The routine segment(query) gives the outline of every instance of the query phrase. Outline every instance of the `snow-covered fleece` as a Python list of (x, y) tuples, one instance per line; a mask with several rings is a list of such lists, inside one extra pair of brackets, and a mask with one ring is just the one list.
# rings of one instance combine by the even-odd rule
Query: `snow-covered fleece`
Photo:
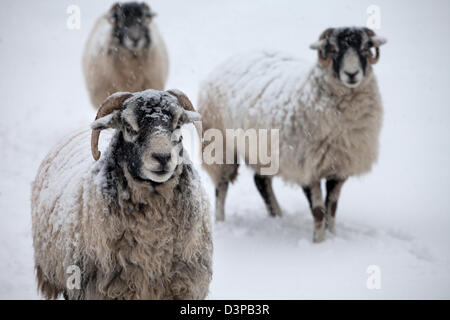
[[(107, 163), (113, 152), (115, 136), (103, 134), (102, 145), (110, 145), (98, 163), (92, 160), (90, 148), (90, 132), (81, 132), (65, 140), (50, 152), (42, 163), (32, 188), (32, 219), (35, 260), (39, 290), (47, 298), (56, 298), (61, 294), (70, 299), (203, 299), (207, 295), (212, 273), (212, 245), (209, 216), (209, 204), (196, 172), (187, 161), (179, 165), (171, 180), (151, 186), (146, 182), (135, 181), (125, 170), (126, 184), (104, 185), (111, 183), (111, 176), (119, 173), (109, 171)], [(74, 288), (76, 281), (67, 286), (77, 268), (81, 271), (80, 289)], [(110, 196), (106, 190), (115, 190), (115, 201), (107, 201)]]
[[(202, 84), (199, 91), (198, 109), (202, 116), (202, 123), (204, 131), (211, 128), (220, 129), (225, 137), (225, 129), (279, 129), (279, 171), (276, 175), (281, 176), (285, 181), (304, 186), (328, 176), (346, 177), (363, 174), (370, 170), (378, 156), (379, 134), (382, 122), (382, 104), (375, 76), (369, 64), (367, 68), (366, 75), (358, 88), (351, 89), (344, 86), (328, 72), (318, 64), (312, 67), (310, 63), (283, 54), (272, 52), (255, 52), (250, 54), (239, 54), (229, 59), (212, 72)], [(204, 163), (204, 167), (217, 185), (223, 170), (220, 165)], [(258, 172), (261, 167), (267, 166), (258, 163), (251, 166)], [(239, 152), (242, 150), (225, 150), (225, 152)], [(245, 152), (240, 157), (245, 158)]]

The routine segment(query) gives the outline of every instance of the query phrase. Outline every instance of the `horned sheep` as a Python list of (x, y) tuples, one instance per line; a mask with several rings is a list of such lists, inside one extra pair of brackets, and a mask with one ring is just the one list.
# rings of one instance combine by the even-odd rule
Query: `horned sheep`
[[(318, 243), (324, 239), (326, 225), (332, 233), (335, 229), (335, 217), (340, 190), (348, 177), (361, 175), (370, 171), (378, 156), (379, 136), (382, 120), (382, 104), (377, 83), (372, 67), (380, 58), (379, 47), (387, 41), (368, 28), (346, 27), (326, 29), (310, 48), (318, 51), (318, 63), (311, 68), (309, 63), (280, 53), (264, 52), (236, 55), (221, 65), (200, 85), (198, 103), (204, 129), (218, 129), (225, 135), (226, 129), (279, 129), (279, 170), (275, 175), (302, 187), (307, 198), (315, 221), (313, 241)], [(224, 205), (229, 182), (236, 177), (238, 164), (223, 163), (209, 163), (204, 161), (203, 165), (216, 186), (216, 220), (225, 220)], [(281, 216), (281, 211), (272, 188), (272, 176), (260, 174), (265, 165), (258, 161), (250, 166), (255, 170), (254, 181), (271, 216)], [(238, 150), (232, 143), (223, 148), (225, 158), (230, 153), (235, 157), (242, 157), (248, 165), (248, 151)], [(326, 196), (323, 200), (321, 185), (322, 179), (326, 180)], [(214, 141), (204, 140), (203, 151)]]
[[(81, 132), (65, 140), (49, 153), (41, 165), (32, 187), (32, 225), (35, 265), (39, 290), (47, 299), (56, 298), (62, 294), (66, 299), (203, 299), (207, 295), (212, 273), (212, 243), (210, 231), (209, 203), (198, 176), (182, 146), (181, 126), (199, 119), (188, 98), (178, 90), (161, 91), (147, 90), (139, 93), (117, 93), (111, 96), (103, 103), (92, 126), (91, 146), (89, 146), (89, 132)], [(103, 138), (106, 150), (102, 156), (98, 150), (100, 130), (114, 128), (113, 134), (103, 133)], [(77, 268), (81, 277), (77, 287), (69, 278)]]

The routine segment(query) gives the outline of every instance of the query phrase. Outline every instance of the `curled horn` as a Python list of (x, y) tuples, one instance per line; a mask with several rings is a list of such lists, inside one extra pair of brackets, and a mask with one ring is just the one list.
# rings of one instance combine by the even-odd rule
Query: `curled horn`
[[(375, 57), (371, 51), (370, 50), (367, 58), (368, 60), (371, 64), (376, 64), (378, 61), (380, 57), (380, 51), (378, 46), (374, 46), (375, 48)], [(364, 28), (364, 29), (369, 37), (371, 39), (375, 37), (376, 37), (376, 35), (374, 31), (368, 28)]]
[[(113, 112), (113, 111), (121, 109), (122, 106), (125, 100), (126, 100), (133, 95), (128, 92), (118, 92), (108, 97), (102, 104), (98, 111), (96, 116), (96, 120), (105, 116)], [(98, 149), (98, 143), (101, 130), (97, 129), (93, 129), (91, 135), (91, 150), (93, 158), (97, 161), (100, 157), (101, 153)]]
[[(325, 57), (322, 56), (322, 51), (320, 48), (318, 51), (318, 56), (319, 62), (323, 67), (327, 67), (331, 62), (331, 56), (325, 53)], [(319, 40), (320, 41), (324, 43), (326, 43), (327, 39), (331, 34), (333, 32), (333, 28), (328, 28), (320, 35)]]
[(176, 97), (180, 105), (186, 110), (195, 112), (195, 110), (191, 102), (187, 96), (181, 91), (177, 89), (172, 89), (165, 91), (175, 97)]

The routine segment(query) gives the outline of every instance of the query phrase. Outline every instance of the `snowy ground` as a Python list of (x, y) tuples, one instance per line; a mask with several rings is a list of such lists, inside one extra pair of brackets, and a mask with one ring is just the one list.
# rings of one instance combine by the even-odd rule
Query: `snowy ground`
[[(364, 25), (367, 19), (366, 8), (373, 3), (381, 8), (381, 28), (378, 33), (388, 38), (390, 43), (382, 48), (380, 62), (375, 68), (385, 106), (385, 118), (381, 141), (380, 161), (371, 174), (348, 182), (344, 188), (338, 214), (337, 236), (328, 235), (325, 243), (312, 245), (312, 219), (301, 191), (276, 180), (275, 189), (285, 214), (281, 219), (268, 219), (262, 200), (257, 193), (249, 170), (241, 168), (238, 181), (230, 190), (227, 205), (227, 222), (215, 226), (214, 277), (209, 298), (287, 298), (291, 299), (314, 298), (450, 298), (450, 196), (449, 104), (446, 100), (450, 83), (448, 55), (450, 47), (448, 40), (450, 1), (288, 1), (212, 1), (208, 0), (176, 1), (155, 0), (149, 3), (158, 13), (157, 21), (168, 45), (171, 59), (171, 72), (168, 86), (183, 89), (195, 102), (199, 82), (218, 62), (239, 51), (269, 48), (285, 51), (314, 61), (315, 53), (307, 48), (327, 26)], [(62, 135), (89, 124), (93, 120), (95, 113), (88, 100), (81, 72), (81, 54), (84, 42), (95, 18), (110, 6), (110, 1), (11, 1), (4, 1), (0, 13), (0, 263), (0, 298), (37, 299), (33, 269), (30, 209), (30, 186), (40, 162), (48, 150)], [(68, 30), (66, 9), (69, 4), (81, 6), (81, 30)], [(369, 290), (366, 286), (368, 265), (378, 265), (381, 271), (381, 290)], [(202, 171), (202, 178), (213, 201), (213, 188), (206, 174)]]

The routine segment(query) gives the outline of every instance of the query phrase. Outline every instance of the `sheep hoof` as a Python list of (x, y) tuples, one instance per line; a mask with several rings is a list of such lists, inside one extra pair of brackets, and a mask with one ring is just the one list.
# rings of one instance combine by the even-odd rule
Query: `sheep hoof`
[(330, 233), (335, 234), (336, 234), (335, 229), (335, 218), (330, 216), (329, 216), (327, 220), (327, 228)]
[(282, 217), (282, 211), (278, 208), (279, 209), (272, 210), (269, 212), (269, 216), (273, 218), (280, 217)]
[(221, 222), (225, 221), (225, 215), (222, 213), (216, 213), (215, 217), (216, 221), (217, 222)]
[(274, 211), (275, 216), (278, 217), (282, 217), (283, 215), (282, 211), (277, 204), (277, 207)]

